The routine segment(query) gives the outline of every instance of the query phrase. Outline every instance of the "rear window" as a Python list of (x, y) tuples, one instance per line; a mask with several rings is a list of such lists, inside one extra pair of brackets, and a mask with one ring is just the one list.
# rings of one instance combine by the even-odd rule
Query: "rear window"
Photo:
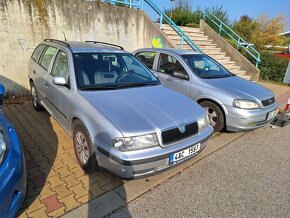
[(138, 59), (144, 63), (149, 69), (152, 69), (153, 67), (154, 60), (156, 53), (157, 52), (146, 51), (144, 52), (140, 52), (135, 55)]
[(40, 64), (43, 68), (47, 70), (53, 57), (57, 50), (58, 49), (50, 46), (48, 46), (41, 58), (40, 63)]
[(38, 46), (37, 47), (34, 51), (32, 55), (32, 59), (35, 61), (37, 61), (40, 55), (45, 47), (46, 46), (42, 44)]

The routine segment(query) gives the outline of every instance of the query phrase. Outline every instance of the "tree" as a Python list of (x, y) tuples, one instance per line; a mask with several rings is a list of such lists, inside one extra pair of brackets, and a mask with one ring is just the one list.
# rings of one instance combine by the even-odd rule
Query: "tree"
[(208, 10), (218, 18), (224, 23), (229, 26), (232, 26), (232, 21), (230, 19), (227, 11), (223, 9), (223, 6), (217, 6), (219, 5), (206, 9)]
[(251, 19), (249, 16), (245, 15), (239, 18), (241, 19), (238, 22), (234, 23), (233, 28), (235, 32), (239, 35), (245, 40), (251, 43), (252, 41), (253, 43), (253, 33), (255, 30), (257, 25), (255, 20)]
[(284, 32), (287, 25), (286, 19), (284, 15), (282, 15), (275, 17), (271, 19), (267, 15), (263, 14), (264, 15), (259, 16), (256, 21), (256, 27), (254, 31), (253, 32), (253, 41), (256, 47), (260, 48), (261, 49), (266, 45), (274, 45), (272, 46), (278, 45), (282, 45), (285, 41), (285, 37), (281, 35), (278, 34)]

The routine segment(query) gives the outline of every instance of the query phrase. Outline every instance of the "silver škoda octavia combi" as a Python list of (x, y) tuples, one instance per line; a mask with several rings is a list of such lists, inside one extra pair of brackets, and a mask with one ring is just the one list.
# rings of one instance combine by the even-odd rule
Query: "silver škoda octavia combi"
[(97, 168), (104, 168), (123, 178), (136, 178), (153, 174), (185, 160), (199, 153), (205, 146), (206, 141), (212, 136), (213, 130), (209, 123), (206, 113), (200, 106), (187, 97), (163, 87), (155, 76), (137, 59), (119, 46), (98, 42), (67, 42), (50, 39), (46, 39), (35, 49), (29, 62), (29, 81), (31, 86), (32, 100), (33, 105), (36, 110), (46, 109), (73, 138), (73, 143), (77, 159), (80, 165), (85, 171), (89, 172)]

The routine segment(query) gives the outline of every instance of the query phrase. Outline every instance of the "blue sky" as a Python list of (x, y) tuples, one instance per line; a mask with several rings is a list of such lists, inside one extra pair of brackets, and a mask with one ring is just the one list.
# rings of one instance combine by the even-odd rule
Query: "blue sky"
[[(263, 13), (268, 15), (271, 17), (277, 16), (281, 14), (284, 14), (287, 20), (288, 24), (286, 31), (290, 31), (290, 0), (245, 0), (241, 1), (233, 0), (191, 0), (191, 5), (194, 10), (197, 6), (202, 9), (206, 7), (218, 6), (222, 6), (228, 13), (231, 20), (238, 20), (241, 16), (246, 14), (252, 18), (256, 18)], [(170, 0), (151, 0), (155, 3), (161, 8), (170, 8), (171, 4)], [(145, 7), (145, 11), (148, 11), (150, 16), (156, 17), (156, 14)]]

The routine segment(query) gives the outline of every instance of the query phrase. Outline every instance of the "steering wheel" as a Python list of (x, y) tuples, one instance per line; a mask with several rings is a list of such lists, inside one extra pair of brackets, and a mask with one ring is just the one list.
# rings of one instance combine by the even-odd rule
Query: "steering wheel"
[(133, 74), (132, 72), (124, 72), (119, 75), (118, 76), (116, 79), (116, 82), (120, 82), (118, 81), (122, 80), (127, 76), (129, 76)]
[(210, 70), (210, 67), (206, 66), (203, 68), (203, 70), (208, 71)]

